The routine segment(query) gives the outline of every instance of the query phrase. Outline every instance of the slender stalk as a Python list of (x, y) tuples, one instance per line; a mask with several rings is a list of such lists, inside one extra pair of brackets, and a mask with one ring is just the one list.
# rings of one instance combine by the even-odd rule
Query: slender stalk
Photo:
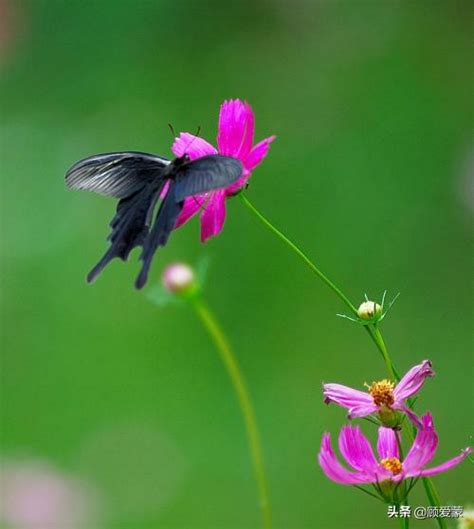
[(357, 315), (357, 309), (336, 285), (311, 261), (302, 250), (272, 224), (253, 205), (242, 192), (238, 195), (243, 203), (260, 221), (263, 224), (296, 253), (312, 271), (315, 274), (337, 295), (350, 310), (353, 314)]
[[(433, 482), (432, 482), (431, 478), (423, 478), (422, 481), (426, 494), (429, 500), (431, 505), (439, 507), (441, 505), (441, 501), (438, 493)], [(440, 517), (436, 517), (436, 520), (440, 529), (447, 529), (447, 525), (445, 519)]]
[(403, 445), (402, 447), (400, 432), (398, 431), (393, 432), (395, 433), (396, 440), (399, 453), (399, 459), (401, 462), (404, 458), (403, 451)]
[[(355, 316), (357, 314), (357, 309), (343, 292), (313, 263), (301, 249), (279, 230), (262, 214), (258, 210), (248, 199), (242, 191), (238, 196), (242, 202), (257, 218), (261, 223), (281, 240), (295, 253), (296, 253), (318, 278), (322, 280), (343, 302)], [(380, 330), (376, 325), (370, 326), (364, 326), (370, 337), (383, 357), (389, 376), (396, 381), (400, 381), (400, 376), (394, 366)], [(440, 506), (440, 499), (432, 480), (429, 478), (423, 478), (423, 483), (428, 499), (433, 506)], [(446, 525), (444, 519), (436, 518), (440, 529), (445, 529)], [(413, 441), (413, 434), (407, 426), (408, 437)]]
[(400, 517), (399, 519), (400, 523), (400, 527), (403, 529), (409, 529), (409, 518), (407, 517)]
[(354, 485), (352, 486), (359, 490), (376, 499), (380, 501), (385, 502), (379, 496), (369, 491), (358, 485)]
[[(344, 293), (317, 267), (301, 249), (279, 230), (262, 214), (258, 210), (248, 199), (242, 191), (238, 196), (244, 205), (257, 217), (260, 222), (288, 246), (293, 252), (297, 254), (316, 276), (322, 280), (343, 302), (353, 314), (357, 316), (357, 309)], [(373, 329), (367, 325), (364, 326), (370, 337), (375, 344), (385, 361), (390, 377), (399, 380), (395, 376), (393, 366), (383, 339), (379, 329)]]
[(372, 330), (374, 339), (378, 347), (382, 354), (389, 374), (393, 381), (399, 381), (400, 377), (396, 373), (393, 366), (389, 353), (381, 333), (377, 325), (374, 325)]
[(214, 342), (223, 363), (228, 373), (237, 396), (245, 425), (259, 496), (263, 525), (264, 529), (271, 529), (272, 521), (267, 482), (265, 474), (263, 459), (259, 436), (252, 402), (236, 358), (227, 339), (213, 314), (201, 298), (197, 296), (192, 300), (195, 311)]

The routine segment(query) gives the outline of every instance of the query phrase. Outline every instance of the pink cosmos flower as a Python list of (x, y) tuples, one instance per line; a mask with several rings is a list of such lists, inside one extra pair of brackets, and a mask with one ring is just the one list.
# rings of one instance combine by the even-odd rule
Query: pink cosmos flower
[(272, 135), (253, 146), (254, 130), (254, 114), (249, 104), (237, 99), (226, 101), (221, 105), (218, 124), (217, 149), (203, 139), (188, 133), (181, 133), (175, 140), (171, 150), (178, 157), (187, 154), (191, 160), (216, 153), (237, 158), (242, 162), (244, 169), (242, 175), (238, 181), (226, 188), (188, 198), (185, 201), (184, 207), (176, 223), (176, 227), (181, 226), (201, 210), (201, 241), (205, 242), (208, 238), (218, 235), (223, 227), (226, 214), (226, 199), (236, 193), (245, 186), (253, 171), (261, 162), (268, 152), (270, 144), (276, 137)]
[(342, 466), (335, 454), (332, 447), (329, 432), (323, 435), (321, 449), (318, 456), (319, 463), (326, 476), (337, 483), (350, 485), (377, 484), (379, 493), (392, 491), (389, 486), (378, 486), (382, 484), (396, 484), (408, 478), (428, 477), (446, 471), (460, 463), (471, 452), (471, 448), (466, 448), (457, 456), (439, 465), (426, 469), (425, 467), (432, 459), (436, 451), (438, 440), (431, 414), (427, 414), (421, 417), (421, 426), (412, 445), (405, 458), (401, 461), (395, 430), (381, 426), (378, 431), (378, 440), (377, 445), (378, 459), (374, 454), (369, 442), (357, 426), (344, 426), (341, 430), (339, 437), (339, 449), (345, 460), (354, 470), (349, 470)]
[(407, 414), (415, 425), (419, 425), (419, 419), (409, 407), (405, 404), (405, 400), (419, 391), (423, 385), (426, 378), (434, 376), (430, 360), (425, 360), (420, 364), (412, 367), (403, 377), (397, 385), (386, 379), (371, 384), (368, 388), (368, 392), (359, 391), (340, 384), (323, 384), (323, 392), (326, 403), (334, 402), (349, 409), (348, 419), (364, 417), (378, 412), (384, 423), (384, 418), (392, 414), (394, 410), (400, 410)]

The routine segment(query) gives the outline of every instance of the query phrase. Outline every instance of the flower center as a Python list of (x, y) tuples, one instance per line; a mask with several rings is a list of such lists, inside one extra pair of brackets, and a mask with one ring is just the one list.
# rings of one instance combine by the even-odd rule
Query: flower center
[(394, 383), (386, 379), (377, 382), (373, 382), (368, 388), (369, 393), (373, 398), (375, 406), (385, 406), (389, 408), (393, 405), (394, 401), (393, 391), (394, 387)]
[(400, 474), (402, 471), (402, 464), (401, 462), (398, 458), (392, 457), (388, 458), (385, 458), (380, 461), (381, 465), (388, 470), (394, 475)]

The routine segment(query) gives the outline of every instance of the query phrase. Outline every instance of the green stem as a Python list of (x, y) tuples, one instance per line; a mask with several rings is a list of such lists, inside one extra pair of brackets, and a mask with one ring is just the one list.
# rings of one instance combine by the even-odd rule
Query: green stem
[[(376, 337), (375, 336), (371, 326), (367, 325), (363, 325), (368, 334), (370, 338), (373, 342), (377, 348), (381, 355), (384, 362), (385, 363), (386, 363), (385, 359), (385, 355), (383, 349), (381, 349), (380, 344)], [(389, 370), (389, 374), (390, 378), (392, 376)]]
[(389, 354), (385, 343), (379, 328), (374, 324), (372, 331), (374, 340), (382, 354), (388, 372), (390, 377), (395, 381), (399, 381), (400, 378), (394, 369), (392, 361)]
[(399, 519), (400, 523), (400, 527), (403, 529), (409, 529), (409, 518), (407, 517), (400, 517)]
[[(238, 196), (244, 205), (257, 217), (260, 222), (288, 246), (293, 252), (297, 254), (316, 276), (322, 280), (343, 302), (353, 314), (357, 316), (357, 309), (343, 292), (315, 265), (301, 249), (279, 230), (262, 214), (258, 210), (248, 199), (242, 191)], [(395, 372), (386, 347), (379, 329), (373, 329), (366, 324), (365, 328), (371, 338), (379, 350), (384, 360), (389, 372), (389, 376), (395, 380), (400, 380), (395, 377)]]
[(246, 197), (242, 191), (238, 196), (246, 207), (259, 219), (261, 223), (271, 231), (296, 253), (312, 271), (315, 274), (343, 301), (353, 314), (357, 315), (357, 309), (336, 285), (310, 260), (302, 250), (295, 245), (295, 244), (264, 217)]
[[(434, 484), (430, 478), (423, 478), (422, 481), (426, 494), (431, 505), (439, 507), (441, 505), (441, 501)], [(436, 520), (440, 529), (447, 529), (447, 525), (445, 519), (440, 517), (436, 517)]]
[(259, 494), (260, 504), (264, 528), (269, 529), (272, 527), (270, 503), (259, 436), (253, 407), (250, 396), (235, 356), (230, 346), (228, 341), (213, 314), (199, 296), (193, 299), (193, 306), (202, 323), (212, 338), (230, 378), (237, 396), (244, 421)]
[[(242, 191), (238, 196), (244, 205), (257, 217), (260, 222), (288, 246), (293, 252), (297, 254), (316, 276), (320, 278), (343, 302), (355, 316), (357, 314), (357, 309), (345, 295), (307, 256), (303, 251), (279, 230), (264, 216), (260, 213), (257, 209), (248, 199)], [(379, 328), (376, 326), (365, 325), (365, 329), (383, 357), (389, 376), (396, 381), (400, 381), (400, 376), (394, 367), (387, 348)], [(423, 478), (423, 482), (428, 499), (433, 506), (440, 506), (440, 499), (431, 478)], [(445, 529), (446, 525), (444, 519), (437, 518), (440, 529)], [(413, 436), (408, 425), (407, 430), (409, 433), (408, 437), (413, 441)]]
[(399, 459), (401, 462), (404, 458), (403, 451), (403, 445), (402, 447), (400, 432), (398, 431), (394, 431), (395, 435), (399, 453)]
[(361, 486), (357, 485), (353, 485), (353, 487), (378, 500), (383, 502), (384, 504), (384, 500), (381, 499), (380, 496), (377, 495), (365, 489)]

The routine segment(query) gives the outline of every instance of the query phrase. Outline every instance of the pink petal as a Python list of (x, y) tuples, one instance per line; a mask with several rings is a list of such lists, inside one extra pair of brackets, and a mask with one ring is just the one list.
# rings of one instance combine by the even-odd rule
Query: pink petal
[(225, 190), (219, 190), (211, 193), (209, 199), (201, 216), (201, 242), (204, 242), (211, 237), (219, 234), (223, 227), (226, 215), (225, 198)]
[(349, 419), (362, 418), (372, 414), (376, 412), (379, 409), (373, 404), (365, 406), (356, 406), (352, 408), (349, 409), (348, 416)]
[(225, 101), (221, 106), (219, 117), (217, 141), (219, 152), (224, 155), (236, 157), (247, 155), (253, 140), (254, 120), (253, 113), (249, 105), (237, 99), (233, 100)]
[(389, 458), (396, 457), (394, 458), (399, 458), (399, 453), (397, 441), (396, 434), (393, 429), (384, 427), (380, 427), (378, 431), (378, 437), (377, 448), (380, 459)]
[(195, 196), (186, 198), (184, 202), (184, 206), (176, 222), (175, 229), (180, 227), (201, 210), (205, 207), (207, 196), (205, 195), (197, 195)]
[(369, 483), (373, 480), (364, 474), (352, 472), (344, 468), (337, 459), (332, 448), (329, 433), (324, 433), (320, 451), (318, 455), (318, 461), (322, 469), (328, 478), (338, 483), (343, 484), (351, 485), (365, 483)]
[(349, 408), (349, 418), (368, 416), (378, 410), (373, 402), (373, 398), (367, 393), (347, 387), (343, 385), (330, 383), (332, 384), (323, 384), (323, 395), (324, 393), (326, 403), (334, 402), (344, 407)]
[(472, 451), (472, 449), (468, 447), (463, 450), (461, 454), (443, 463), (429, 469), (423, 470), (417, 474), (412, 473), (407, 475), (407, 477), (414, 476), (428, 477), (435, 475), (439, 473), (444, 472), (457, 465), (465, 459)]
[(434, 376), (434, 372), (431, 368), (431, 363), (429, 360), (425, 360), (420, 364), (415, 366), (408, 371), (396, 386), (393, 393), (396, 400), (403, 400), (417, 393), (423, 385), (426, 378)]
[(242, 175), (237, 181), (226, 188), (226, 195), (229, 196), (235, 195), (234, 194), (243, 187), (244, 187), (248, 180), (251, 175), (251, 173), (244, 168)]
[(402, 402), (397, 402), (396, 400), (393, 406), (392, 406), (394, 410), (399, 410), (405, 413), (415, 426), (417, 429), (423, 426), (419, 418), (407, 405)]
[(421, 417), (421, 421), (422, 427), (418, 430), (413, 444), (404, 460), (403, 465), (405, 474), (415, 475), (421, 470), (423, 466), (430, 462), (434, 455), (438, 444), (438, 438), (434, 426), (431, 413), (428, 413)]
[(245, 103), (246, 118), (246, 126), (244, 136), (241, 147), (239, 151), (236, 156), (238, 158), (241, 160), (248, 155), (252, 147), (254, 135), (254, 122), (255, 124), (254, 115), (251, 106), (247, 103)]
[(188, 133), (181, 133), (175, 140), (172, 146), (172, 151), (176, 157), (180, 157), (186, 154), (193, 160), (208, 155), (217, 154), (217, 150), (213, 146), (203, 139)]
[(339, 437), (339, 448), (341, 453), (348, 463), (355, 469), (373, 477), (374, 480), (378, 464), (371, 447), (367, 439), (361, 432), (359, 426), (344, 426), (341, 430)]
[(247, 156), (242, 161), (245, 167), (248, 171), (252, 171), (254, 168), (260, 164), (269, 151), (270, 143), (276, 139), (276, 136), (272, 136), (267, 138), (256, 144)]

